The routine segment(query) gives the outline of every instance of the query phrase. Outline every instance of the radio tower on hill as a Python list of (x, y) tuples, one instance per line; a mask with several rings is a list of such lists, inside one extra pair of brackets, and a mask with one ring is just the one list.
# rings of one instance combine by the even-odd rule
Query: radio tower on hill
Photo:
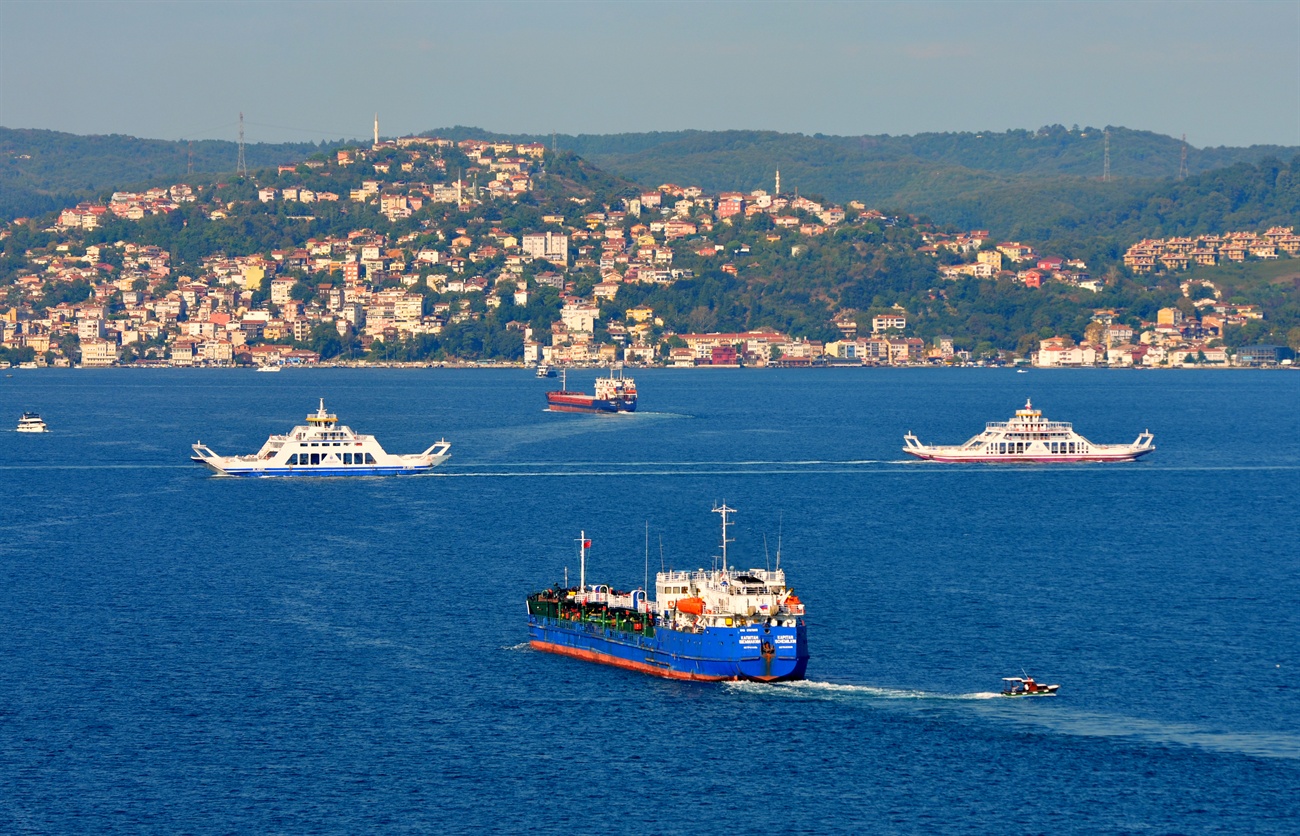
[(1104, 132), (1104, 149), (1103, 172), (1102, 182), (1109, 182), (1110, 178), (1110, 133), (1107, 128)]
[(247, 178), (248, 174), (245, 153), (243, 112), (239, 113), (238, 144), (237, 175), (242, 178)]
[(1180, 164), (1177, 180), (1185, 180), (1188, 176), (1188, 165), (1187, 163), (1188, 149), (1185, 132), (1182, 136), (1182, 142)]

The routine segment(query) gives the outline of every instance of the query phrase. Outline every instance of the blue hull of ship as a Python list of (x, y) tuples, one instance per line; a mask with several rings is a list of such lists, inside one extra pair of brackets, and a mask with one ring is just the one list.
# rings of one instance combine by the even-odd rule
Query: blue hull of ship
[[(711, 627), (698, 634), (657, 627), (651, 637), (627, 633), (584, 622), (571, 622), (529, 615), (530, 644), (537, 649), (670, 678), (694, 680), (749, 680), (770, 682), (804, 679), (808, 659), (806, 626), (801, 623), (795, 627)], [(770, 644), (774, 652), (763, 653), (764, 643)]]

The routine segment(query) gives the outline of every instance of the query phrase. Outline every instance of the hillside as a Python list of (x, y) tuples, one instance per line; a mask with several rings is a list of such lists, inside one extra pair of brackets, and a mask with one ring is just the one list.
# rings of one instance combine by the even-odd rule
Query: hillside
[[(1126, 248), (1140, 239), (1217, 232), (1261, 234), (1266, 226), (1291, 227), (1300, 211), (1300, 158), (1234, 164), (1177, 181), (1133, 179), (1103, 183), (1059, 174), (1051, 178), (929, 166), (916, 160), (875, 165), (917, 204), (936, 199), (927, 184), (960, 176), (965, 191), (945, 208), (960, 221), (952, 226), (908, 214), (881, 213), (864, 200), (837, 205), (790, 192), (745, 195), (735, 188), (647, 187), (602, 169), (569, 150), (549, 152), (538, 143), (441, 139), (312, 153), (303, 165), (257, 168), (248, 179), (209, 175), (158, 177), (166, 188), (131, 191), (127, 183), (103, 187), (97, 200), (0, 231), (0, 306), (10, 309), (5, 345), (68, 355), (75, 349), (77, 306), (93, 294), (107, 305), (124, 356), (160, 358), (189, 344), (190, 316), (220, 315), (250, 343), (285, 339), (323, 354), (392, 359), (520, 357), (526, 326), (541, 346), (562, 329), (557, 362), (588, 362), (618, 342), (663, 358), (676, 334), (775, 328), (797, 339), (833, 343), (845, 332), (870, 329), (875, 315), (906, 310), (906, 336), (931, 347), (947, 336), (949, 345), (985, 357), (1001, 350), (1025, 354), (1051, 335), (1083, 340), (1098, 309), (1136, 330), (1151, 325), (1160, 309), (1176, 307), (1194, 324), (1199, 310), (1180, 274), (1134, 262), (1137, 275), (1122, 265)], [(1253, 263), (1279, 255), (1252, 252), (1213, 283), (1226, 311), (1210, 329), (1232, 347), (1249, 340), (1290, 341), (1300, 322), (1294, 271)], [(564, 324), (564, 310), (600, 313)], [(653, 311), (653, 324), (631, 318), (633, 308)], [(587, 322), (583, 340), (571, 333), (576, 321)], [(998, 244), (1016, 236), (1034, 246)]]
[[(1055, 126), (1033, 131), (926, 134), (907, 136), (828, 137), (753, 131), (652, 133), (597, 136), (556, 137), (554, 141), (605, 169), (650, 186), (671, 183), (698, 185), (709, 191), (772, 189), (776, 169), (781, 171), (782, 189), (836, 201), (856, 200), (890, 211), (924, 216), (940, 224), (990, 230), (998, 238), (1026, 240), (1046, 250), (1077, 252), (1091, 262), (1114, 264), (1125, 247), (1140, 238), (1293, 223), (1300, 209), (1293, 176), (1300, 147), (1188, 148), (1188, 178), (1177, 180), (1183, 142), (1172, 137), (1124, 128), (1110, 128), (1111, 181), (1102, 182), (1103, 134), (1098, 128), (1071, 129)], [(456, 127), (429, 132), (454, 138), (485, 135), (473, 128)], [(550, 144), (552, 137), (519, 137)]]
[[(121, 135), (99, 135), (85, 136), (46, 130), (18, 130), (0, 127), (0, 219), (32, 215), (72, 205), (106, 190), (142, 186), (186, 176), (188, 172), (211, 174), (234, 172), (238, 157), (238, 143), (214, 140), (188, 142), (143, 139)], [(252, 169), (301, 160), (316, 152), (327, 151), (341, 144), (337, 143), (248, 143), (245, 147), (246, 164)]]

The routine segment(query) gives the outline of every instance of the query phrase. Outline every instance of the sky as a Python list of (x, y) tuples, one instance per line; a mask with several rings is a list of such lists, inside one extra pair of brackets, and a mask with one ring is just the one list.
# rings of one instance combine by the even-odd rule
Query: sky
[(382, 136), (393, 137), (461, 124), (501, 133), (567, 134), (742, 129), (845, 135), (1032, 129), (1045, 125), (1120, 126), (1182, 136), (1194, 147), (1263, 144), (1300, 145), (1300, 0), (1209, 2), (708, 2), (633, 0), (598, 2), (204, 2), (0, 0), (0, 126), (167, 139), (236, 139), (241, 111), (248, 143), (368, 137), (377, 112)]

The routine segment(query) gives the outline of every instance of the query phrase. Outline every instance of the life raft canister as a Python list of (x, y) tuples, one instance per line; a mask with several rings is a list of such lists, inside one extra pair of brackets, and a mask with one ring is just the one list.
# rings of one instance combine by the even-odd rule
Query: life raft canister
[(704, 611), (704, 602), (702, 598), (695, 597), (679, 599), (676, 603), (676, 607), (680, 612), (697, 615), (702, 615)]

